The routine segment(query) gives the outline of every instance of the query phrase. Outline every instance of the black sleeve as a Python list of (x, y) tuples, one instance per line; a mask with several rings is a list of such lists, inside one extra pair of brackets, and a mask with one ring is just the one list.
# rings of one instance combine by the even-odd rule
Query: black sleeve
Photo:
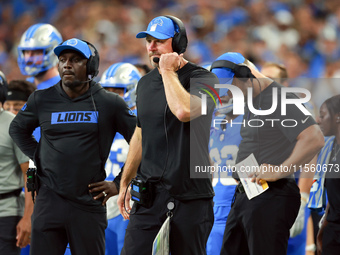
[(39, 127), (39, 123), (35, 101), (36, 92), (34, 92), (29, 98), (27, 102), (12, 121), (9, 130), (9, 134), (13, 140), (21, 150), (26, 155), (33, 160), (34, 154), (36, 150), (38, 143), (35, 139), (32, 134), (35, 128)]
[(134, 132), (136, 125), (136, 117), (132, 110), (128, 107), (124, 100), (121, 97), (117, 96), (116, 105), (116, 109), (115, 120), (117, 131), (118, 132), (124, 136), (125, 140), (129, 143), (132, 136)]
[(138, 98), (139, 100), (138, 93), (139, 95), (138, 90), (141, 89), (139, 88), (143, 86), (140, 84), (144, 81), (145, 77), (146, 76), (142, 77), (139, 81), (137, 85), (136, 94), (136, 102), (137, 112), (136, 125), (139, 127), (141, 127), (140, 121), (138, 115)]
[(198, 97), (201, 98), (203, 94), (206, 94), (208, 111), (215, 108), (219, 103), (220, 105), (219, 91), (216, 87), (215, 89), (215, 84), (219, 84), (219, 81), (216, 75), (206, 70), (206, 69), (201, 68), (192, 72), (192, 74), (190, 80), (190, 86), (189, 93)]
[[(281, 106), (281, 102), (280, 102), (275, 113), (277, 114), (276, 118), (280, 120), (280, 122), (284, 121), (286, 123), (280, 124), (277, 125), (277, 126), (289, 141), (292, 142), (295, 140), (300, 133), (310, 126), (316, 124), (315, 120), (314, 119), (311, 115), (306, 115), (303, 113), (301, 111), (295, 104), (287, 104), (286, 113), (286, 115), (282, 115), (281, 112), (282, 111)], [(294, 99), (298, 98), (295, 94), (289, 93), (287, 95), (287, 99)], [(292, 125), (295, 127), (291, 128), (288, 128), (283, 125), (284, 124), (288, 125)]]

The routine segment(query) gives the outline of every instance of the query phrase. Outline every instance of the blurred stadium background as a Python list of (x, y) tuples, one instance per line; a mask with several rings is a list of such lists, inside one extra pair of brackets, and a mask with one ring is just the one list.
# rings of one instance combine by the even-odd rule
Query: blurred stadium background
[(147, 25), (152, 18), (164, 14), (169, 14), (179, 17), (186, 25), (189, 41), (189, 46), (184, 58), (201, 65), (208, 64), (224, 52), (231, 51), (240, 52), (260, 68), (263, 63), (269, 61), (278, 62), (286, 65), (289, 77), (294, 78), (306, 77), (311, 78), (333, 78), (340, 77), (340, 49), (339, 45), (340, 31), (340, 1), (335, 0), (219, 0), (82, 0), (0, 0), (0, 68), (6, 75), (8, 80), (24, 78), (20, 72), (17, 63), (17, 45), (23, 32), (30, 26), (36, 23), (45, 22), (54, 25), (61, 33), (64, 40), (74, 37), (90, 41), (99, 49), (101, 59), (99, 77), (105, 69), (113, 63), (124, 61), (134, 64), (141, 63), (149, 64), (147, 59), (144, 41), (135, 38), (136, 33), (146, 29)]

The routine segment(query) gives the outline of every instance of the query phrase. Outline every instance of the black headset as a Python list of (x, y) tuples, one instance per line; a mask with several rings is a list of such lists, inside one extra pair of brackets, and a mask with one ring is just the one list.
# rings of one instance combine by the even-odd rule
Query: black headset
[[(91, 75), (91, 78), (93, 78), (98, 75), (99, 71), (99, 63), (100, 59), (99, 58), (99, 54), (97, 50), (94, 45), (87, 41), (83, 40), (81, 41), (85, 42), (88, 45), (91, 51), (91, 55), (88, 60), (86, 66), (86, 71), (87, 75)], [(93, 51), (91, 49), (92, 47)]]
[(176, 31), (172, 41), (172, 45), (173, 51), (178, 53), (179, 54), (184, 53), (186, 50), (188, 42), (188, 40), (185, 27), (182, 21), (179, 19), (173, 16), (169, 15), (166, 15), (164, 16), (172, 20), (174, 24), (178, 26), (178, 31)]
[(249, 67), (245, 65), (240, 64), (236, 64), (230, 61), (226, 60), (218, 60), (213, 62), (210, 68), (210, 71), (215, 68), (229, 68), (233, 72), (235, 77), (238, 78), (248, 79), (253, 80), (251, 79), (256, 78), (252, 73)]

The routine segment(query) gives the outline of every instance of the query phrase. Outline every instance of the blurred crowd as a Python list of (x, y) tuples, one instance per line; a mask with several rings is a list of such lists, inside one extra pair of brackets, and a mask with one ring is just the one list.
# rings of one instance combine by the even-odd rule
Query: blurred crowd
[(64, 40), (75, 37), (90, 41), (96, 46), (100, 53), (101, 60), (99, 77), (106, 68), (113, 63), (122, 61), (134, 64), (141, 63), (148, 64), (143, 41), (134, 38), (138, 32), (146, 29), (147, 25), (153, 17), (165, 14), (177, 16), (183, 21), (187, 29), (189, 45), (185, 58), (198, 64), (209, 64), (218, 56), (229, 51), (239, 52), (260, 68), (265, 61), (277, 62), (285, 65), (290, 78), (306, 77), (311, 78), (333, 78), (340, 77), (340, 49), (339, 45), (340, 31), (340, 2), (336, 0), (218, 0), (114, 0), (0, 0), (0, 68), (6, 75), (9, 80), (22, 78), (17, 63), (17, 45), (23, 32), (30, 26), (39, 22), (45, 22), (54, 25), (61, 33)]

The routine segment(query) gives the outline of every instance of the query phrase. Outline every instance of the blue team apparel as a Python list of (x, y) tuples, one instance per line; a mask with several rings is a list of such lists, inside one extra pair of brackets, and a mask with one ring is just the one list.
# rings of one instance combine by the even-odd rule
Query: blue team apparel
[(58, 46), (54, 49), (54, 53), (59, 57), (62, 51), (67, 50), (73, 50), (78, 52), (82, 54), (85, 58), (89, 59), (92, 54), (92, 53), (87, 43), (84, 41), (74, 38), (73, 38), (63, 42), (62, 44)]
[[(212, 71), (220, 80), (223, 79), (223, 84), (232, 84), (234, 73), (230, 68), (221, 67), (217, 67), (212, 70)], [(220, 60), (225, 60), (230, 61), (236, 64), (239, 64), (244, 63), (245, 59), (240, 53), (233, 52), (230, 52), (223, 54), (215, 60), (217, 61)], [(223, 88), (221, 88), (219, 92), (220, 96), (222, 96), (226, 94), (228, 90), (229, 89)]]
[(172, 20), (171, 19), (164, 16), (160, 16), (155, 18), (150, 22), (146, 31), (139, 32), (136, 36), (136, 38), (144, 38), (148, 35), (149, 35), (155, 38), (163, 40), (166, 39), (174, 37), (176, 31), (175, 26)]
[[(325, 177), (325, 171), (317, 171), (314, 177), (314, 181), (310, 191), (310, 195), (308, 203), (308, 207), (315, 210), (320, 211), (321, 211), (325, 210), (326, 206), (326, 192), (324, 187)], [(333, 146), (335, 136), (330, 137), (326, 138), (324, 146), (319, 154), (317, 161), (317, 165), (321, 165), (322, 166), (326, 164), (328, 164)]]
[(287, 251), (287, 255), (304, 255), (305, 253), (306, 244), (307, 234), (307, 225), (308, 219), (310, 215), (310, 210), (306, 204), (305, 213), (305, 218), (304, 227), (301, 233), (293, 238), (289, 238), (288, 243)]
[[(242, 139), (240, 134), (241, 124), (236, 124), (226, 123), (226, 114), (232, 109), (232, 105), (222, 106), (220, 113), (222, 113), (222, 107), (223, 109), (223, 114), (213, 117), (210, 135), (209, 148), (210, 158), (222, 169), (214, 172), (213, 185), (215, 194), (214, 201), (214, 215), (215, 221), (207, 242), (206, 250), (208, 255), (220, 254), (226, 222), (231, 208), (231, 205), (235, 191), (236, 183), (232, 176), (231, 168), (235, 165), (238, 151), (238, 147)], [(219, 79), (220, 83), (227, 84), (231, 84), (234, 76), (234, 73), (228, 68), (215, 68), (211, 70)], [(242, 63), (246, 60), (241, 54), (230, 52), (222, 55), (215, 60), (226, 60), (231, 61), (237, 64)], [(242, 114), (232, 121), (236, 123), (241, 123), (243, 119)], [(224, 96), (228, 90), (223, 88), (219, 90), (219, 96)]]
[[(236, 159), (238, 150), (238, 146), (241, 141), (240, 131), (241, 125), (237, 124), (226, 123), (224, 131), (220, 123), (224, 120), (225, 115), (215, 116), (213, 120), (210, 134), (209, 149), (211, 158), (217, 165), (221, 167), (221, 172), (214, 172), (213, 185), (215, 194), (214, 199), (214, 217), (215, 219), (214, 224), (207, 242), (207, 255), (212, 255), (219, 254), (221, 249), (226, 222), (231, 206), (232, 201), (235, 191), (236, 183), (232, 176), (231, 168), (227, 166), (234, 166)], [(233, 122), (241, 123), (243, 118), (242, 114), (233, 120)]]
[[(105, 255), (113, 255), (120, 254), (124, 243), (124, 238), (126, 229), (129, 221), (124, 219), (121, 215), (118, 208), (117, 203), (117, 196), (110, 198), (107, 202), (107, 213), (108, 225), (105, 231), (105, 237), (106, 241), (105, 250)], [(107, 178), (106, 176), (106, 181), (113, 181), (116, 176), (118, 175), (126, 160), (127, 155), (129, 148), (128, 144), (120, 133), (116, 133), (116, 135), (113, 141), (108, 159), (107, 159), (105, 167)], [(136, 110), (131, 110), (133, 114), (137, 114)]]
[[(38, 84), (37, 87), (38, 90), (43, 89), (44, 89), (48, 88), (52, 86), (60, 81), (60, 76), (58, 75), (56, 76), (55, 76), (49, 79)], [(34, 82), (34, 78), (33, 81), (31, 82)]]
[(56, 112), (52, 113), (51, 124), (51, 125), (58, 124), (81, 123), (97, 123), (98, 121), (97, 117), (99, 112), (95, 111), (71, 111), (69, 112)]

